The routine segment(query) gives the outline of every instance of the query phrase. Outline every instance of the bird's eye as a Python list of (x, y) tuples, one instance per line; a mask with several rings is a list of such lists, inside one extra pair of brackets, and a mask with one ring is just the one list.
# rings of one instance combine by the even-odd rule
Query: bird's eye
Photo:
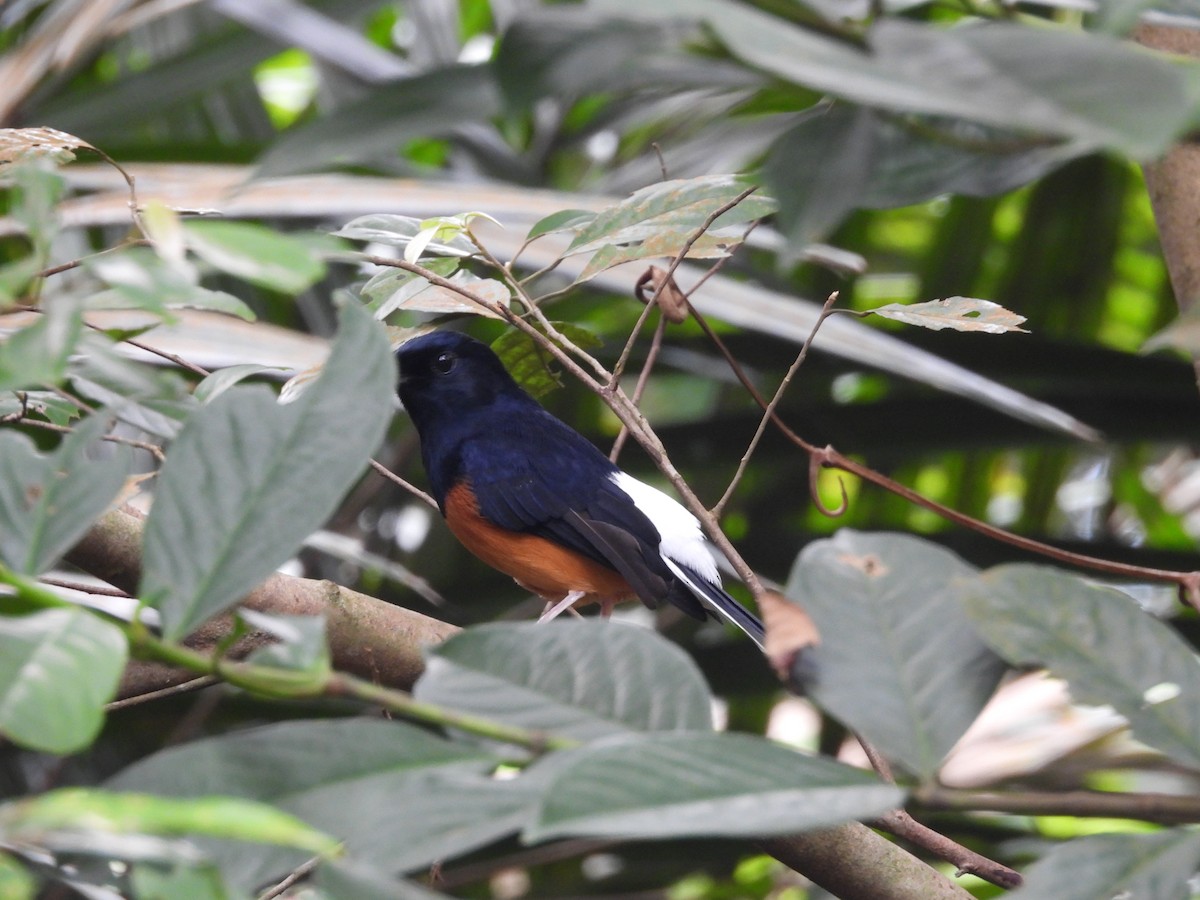
[(432, 364), (432, 368), (435, 373), (441, 375), (449, 374), (455, 367), (458, 361), (458, 357), (454, 353), (448, 352), (443, 352), (436, 357)]

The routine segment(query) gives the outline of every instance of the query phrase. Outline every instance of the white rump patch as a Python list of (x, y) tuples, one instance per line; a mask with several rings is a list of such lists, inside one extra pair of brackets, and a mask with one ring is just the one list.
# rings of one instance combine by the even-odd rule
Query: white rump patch
[(611, 480), (632, 499), (634, 503), (652, 522), (660, 535), (659, 552), (666, 558), (693, 569), (707, 580), (719, 586), (720, 580), (716, 564), (703, 535), (699, 521), (685, 507), (663, 492), (642, 482), (622, 471), (610, 475)]

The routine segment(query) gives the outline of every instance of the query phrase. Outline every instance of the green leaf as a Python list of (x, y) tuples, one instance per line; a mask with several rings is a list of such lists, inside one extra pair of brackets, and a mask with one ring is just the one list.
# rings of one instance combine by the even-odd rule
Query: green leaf
[(247, 659), (248, 662), (285, 669), (318, 673), (325, 673), (331, 670), (330, 657), (326, 637), (326, 621), (324, 616), (269, 614), (243, 607), (238, 614), (251, 628), (269, 635), (276, 640), (253, 651)]
[(12, 186), (10, 215), (24, 229), (33, 249), (32, 257), (37, 261), (39, 270), (46, 261), (51, 245), (59, 230), (58, 205), (65, 191), (65, 180), (46, 159), (32, 159), (14, 165), (4, 173), (11, 181)]
[(949, 328), (959, 331), (971, 331), (995, 334), (1014, 332), (1027, 333), (1027, 330), (1019, 327), (1027, 319), (993, 302), (974, 298), (956, 296), (943, 299), (907, 304), (891, 303), (872, 309), (871, 313), (882, 317), (935, 331)]
[(529, 841), (568, 836), (619, 836), (623, 838), (674, 838), (709, 835), (749, 837), (805, 831), (880, 814), (903, 803), (905, 793), (897, 786), (883, 783), (874, 774), (820, 757), (806, 756), (756, 736), (733, 733), (680, 733), (630, 736), (598, 742), (547, 760), (554, 771), (537, 818), (523, 833)]
[(627, 731), (697, 731), (711, 728), (710, 696), (697, 667), (683, 651), (650, 631), (608, 622), (575, 621), (549, 623), (496, 623), (473, 627), (432, 650), (426, 671), (414, 689), (420, 700), (482, 715), (525, 728), (586, 740)]
[(1106, 900), (1119, 897), (1165, 900), (1187, 900), (1195, 895), (1188, 884), (1200, 864), (1200, 834), (1182, 829), (1172, 829), (1150, 834), (1113, 834), (1079, 837), (1055, 847), (1028, 869), (1023, 886), (1008, 896), (1016, 900)]
[(214, 267), (257, 286), (287, 294), (299, 294), (325, 276), (326, 266), (303, 241), (277, 232), (264, 226), (244, 222), (191, 220), (184, 223), (187, 245), (199, 257)]
[[(627, 199), (598, 213), (590, 223), (580, 228), (568, 250), (569, 254), (595, 251), (606, 245), (640, 243), (653, 239), (654, 252), (646, 255), (669, 255), (668, 245), (674, 245), (676, 254), (691, 239), (709, 216), (733, 200), (751, 185), (731, 175), (716, 175), (661, 182), (635, 192)], [(769, 198), (751, 195), (717, 218), (710, 228), (710, 233), (758, 219), (775, 212), (776, 204)]]
[(171, 449), (157, 482), (156, 498), (146, 525), (141, 596), (154, 600), (163, 615), (166, 637), (174, 640), (233, 604), (289, 557), (304, 538), (322, 524), (360, 474), (381, 439), (391, 417), (395, 382), (394, 361), (383, 331), (360, 306), (347, 304), (341, 312), (339, 333), (321, 375), (296, 402), (281, 407), (270, 390), (260, 386), (236, 386), (192, 416)]
[(188, 799), (158, 797), (146, 794), (120, 793), (84, 788), (66, 788), (0, 807), (0, 821), (11, 835), (37, 834), (48, 830), (86, 829), (122, 834), (201, 835), (293, 847), (324, 855), (336, 855), (339, 851), (339, 842), (287, 814), (264, 804), (239, 798), (211, 796)]
[[(111, 789), (145, 791), (175, 796), (201, 796), (218, 792), (271, 803), (344, 840), (351, 855), (394, 872), (409, 870), (464, 853), (521, 828), (538, 796), (533, 779), (494, 780), (489, 774), (498, 761), (480, 749), (452, 743), (413, 726), (368, 718), (283, 723), (198, 741), (158, 753), (126, 769), (108, 783)], [(286, 871), (299, 860), (283, 854), (264, 854), (241, 846), (205, 844), (231, 882), (249, 886)]]
[(1109, 705), (1128, 719), (1135, 737), (1188, 765), (1200, 765), (1200, 666), (1191, 647), (1167, 625), (1142, 612), (1128, 595), (1110, 588), (1093, 585), (1078, 576), (1047, 567), (1009, 564), (991, 569), (961, 587), (967, 610), (982, 637), (1013, 665), (1040, 664), (1067, 681), (1076, 702)]
[(127, 644), (120, 629), (82, 609), (53, 609), (15, 617), (0, 617), (0, 733), (24, 747), (60, 754), (74, 753), (87, 747), (98, 734), (104, 719), (103, 705), (113, 698), (126, 660)]
[(110, 423), (104, 414), (96, 414), (80, 422), (51, 455), (41, 455), (28, 437), (15, 431), (0, 431), (0, 560), (22, 574), (37, 575), (49, 568), (82, 536), (119, 493), (129, 468), (128, 448), (99, 443)]
[(594, 220), (596, 212), (590, 210), (572, 209), (567, 209), (548, 215), (534, 224), (529, 231), (526, 237), (527, 242), (544, 235), (564, 231), (578, 230)]
[(957, 118), (1019, 132), (1030, 132), (1110, 149), (1141, 159), (1156, 157), (1189, 122), (1190, 110), (1182, 76), (1164, 59), (1112, 39), (1065, 28), (1024, 26), (997, 22), (977, 22), (952, 29), (882, 16), (867, 33), (865, 46), (797, 26), (772, 15), (728, 0), (678, 0), (650, 5), (638, 0), (599, 0), (592, 7), (642, 18), (676, 17), (707, 22), (714, 37), (749, 64), (800, 85), (857, 103), (898, 113), (916, 113)]
[(807, 245), (827, 234), (863, 201), (876, 159), (876, 114), (871, 110), (838, 104), (808, 115), (773, 143), (764, 166), (764, 176), (773, 194), (780, 202), (778, 224), (788, 237), (781, 260), (782, 266), (794, 263)]
[[(355, 218), (331, 234), (348, 239), (379, 243), (406, 248), (424, 229), (424, 220), (411, 217), (391, 214), (372, 214)], [(474, 255), (479, 250), (466, 238), (460, 235), (445, 241), (433, 240), (425, 243), (424, 250), (437, 255), (456, 257), (466, 257)], [(429, 268), (442, 273), (431, 265)]]
[[(502, 315), (476, 303), (454, 290), (427, 282), (417, 274), (409, 279), (396, 279), (398, 286), (393, 292), (383, 297), (371, 307), (375, 317), (381, 320), (397, 310), (442, 314), (471, 314), (490, 318), (503, 319)], [(462, 269), (453, 274), (449, 280), (486, 302), (507, 308), (511, 300), (510, 290), (504, 283), (494, 279), (482, 279)], [(374, 287), (378, 292), (386, 283), (378, 282)]]
[(239, 364), (220, 369), (206, 376), (196, 387), (192, 396), (201, 403), (210, 403), (231, 387), (250, 377), (269, 372), (279, 373), (288, 371), (282, 367), (254, 364)]
[(78, 348), (79, 355), (70, 362), (68, 376), (72, 388), (85, 398), (109, 408), (118, 419), (138, 429), (163, 438), (174, 438), (185, 420), (198, 406), (197, 401), (190, 395), (188, 383), (178, 373), (129, 359), (119, 353), (110, 340), (104, 336), (93, 332), (84, 334)]
[[(535, 398), (543, 397), (563, 385), (554, 367), (556, 365), (552, 357), (528, 335), (516, 329), (509, 329), (492, 343), (491, 347), (517, 382)], [(586, 350), (596, 348), (603, 343), (595, 333), (573, 323), (557, 321), (552, 323), (556, 329), (578, 346)]]
[(61, 382), (65, 375), (69, 358), (75, 351), (83, 330), (82, 308), (76, 300), (64, 295), (43, 304), (42, 313), (34, 322), (9, 336), (0, 346), (0, 392), (31, 386), (55, 385)]
[(256, 320), (255, 314), (242, 300), (225, 292), (206, 289), (197, 284), (198, 277), (189, 263), (168, 262), (148, 248), (132, 247), (116, 253), (93, 257), (85, 263), (86, 268), (109, 285), (109, 289), (89, 297), (86, 304), (89, 309), (143, 309), (170, 319), (170, 310), (178, 308), (195, 308), (228, 313), (249, 321)]
[(25, 867), (12, 856), (5, 853), (0, 852), (0, 896), (7, 900), (35, 900), (37, 893), (37, 883)]
[(956, 585), (976, 571), (947, 550), (920, 539), (898, 534), (866, 534), (844, 529), (833, 538), (808, 544), (794, 565), (785, 592), (809, 612), (821, 634), (821, 644), (811, 652), (819, 677), (809, 691), (816, 702), (914, 774), (930, 776), (989, 699), (1002, 673), (1002, 663), (977, 636), (957, 600)]
[(221, 880), (219, 871), (210, 864), (199, 863), (191, 866), (179, 864), (167, 869), (146, 863), (134, 865), (130, 873), (130, 879), (133, 889), (133, 896), (140, 900), (162, 900), (185, 897), (189, 900), (228, 900), (228, 895)]
[(500, 112), (500, 100), (491, 66), (485, 65), (454, 65), (391, 81), (367, 91), (360, 99), (340, 107), (334, 112), (287, 130), (261, 160), (260, 175), (276, 175), (382, 159), (393, 159), (404, 144), (414, 139), (446, 136), (470, 122), (487, 120)]

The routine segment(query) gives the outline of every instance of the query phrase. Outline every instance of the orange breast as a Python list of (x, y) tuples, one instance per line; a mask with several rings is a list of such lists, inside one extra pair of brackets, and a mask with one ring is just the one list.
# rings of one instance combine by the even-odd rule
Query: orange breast
[(474, 494), (466, 484), (460, 484), (448, 491), (445, 502), (445, 517), (448, 527), (466, 548), (487, 564), (511, 576), (523, 587), (548, 600), (559, 600), (572, 591), (583, 591), (605, 605), (634, 596), (634, 591), (619, 573), (578, 553), (535, 535), (510, 532), (481, 518)]

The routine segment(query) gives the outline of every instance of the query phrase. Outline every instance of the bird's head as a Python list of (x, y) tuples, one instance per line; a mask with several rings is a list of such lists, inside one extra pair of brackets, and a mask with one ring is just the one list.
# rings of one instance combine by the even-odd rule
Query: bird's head
[(502, 397), (524, 396), (495, 353), (486, 345), (463, 334), (447, 331), (437, 331), (406, 341), (397, 351), (399, 370), (398, 392), (402, 403), (420, 430), (444, 417), (460, 417), (464, 414), (486, 408)]

